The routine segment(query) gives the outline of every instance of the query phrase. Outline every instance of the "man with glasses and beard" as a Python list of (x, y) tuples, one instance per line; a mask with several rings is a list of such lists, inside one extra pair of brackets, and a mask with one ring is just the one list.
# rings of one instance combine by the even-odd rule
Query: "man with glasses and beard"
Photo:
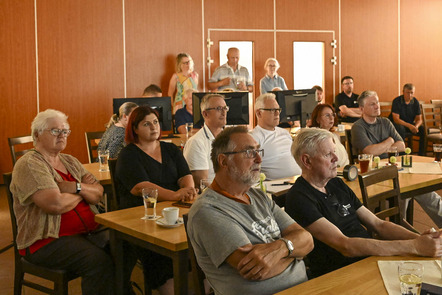
[[(419, 235), (391, 222), (381, 220), (365, 207), (361, 203), (352, 190), (337, 175), (337, 157), (335, 151), (334, 137), (329, 131), (322, 129), (311, 128), (301, 130), (295, 138), (292, 147), (292, 154), (302, 169), (302, 173), (288, 193), (285, 211), (313, 235), (315, 244), (314, 250), (308, 255), (312, 275), (316, 277), (354, 262), (370, 255), (385, 256), (399, 255), (406, 256), (428, 256), (433, 257), (440, 256), (442, 252), (440, 232), (432, 233), (428, 230), (425, 234)], [(375, 234), (376, 239), (370, 236), (369, 231)]]
[(251, 134), (257, 142), (266, 152), (262, 159), (261, 168), (267, 179), (277, 179), (289, 177), (301, 174), (301, 169), (290, 154), (290, 149), (292, 142), (292, 138), (288, 131), (279, 127), (281, 109), (273, 93), (268, 93), (260, 95), (256, 100), (254, 107), (258, 125), (253, 130)]
[(251, 187), (259, 181), (261, 159), (263, 151), (243, 125), (226, 129), (217, 136), (212, 145), (211, 157), (216, 175), (211, 185), (192, 206), (189, 213), (188, 234), (199, 264), (216, 294), (272, 294), (307, 280), (304, 264), (301, 258), (311, 251), (313, 242), (310, 234), (302, 228), (260, 190)]

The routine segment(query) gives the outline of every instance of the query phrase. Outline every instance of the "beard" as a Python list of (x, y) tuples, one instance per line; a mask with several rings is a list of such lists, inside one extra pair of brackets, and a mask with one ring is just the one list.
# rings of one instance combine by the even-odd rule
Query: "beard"
[[(230, 175), (233, 179), (237, 179), (241, 182), (247, 185), (252, 185), (258, 182), (260, 178), (260, 168), (260, 164), (256, 164), (251, 167), (249, 171), (241, 171), (234, 163), (234, 165), (228, 167)], [(259, 171), (251, 171), (257, 169), (258, 167)]]

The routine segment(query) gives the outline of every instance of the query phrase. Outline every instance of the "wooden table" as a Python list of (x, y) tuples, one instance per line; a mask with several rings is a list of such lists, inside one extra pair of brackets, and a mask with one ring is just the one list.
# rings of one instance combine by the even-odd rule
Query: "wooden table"
[[(111, 229), (110, 239), (112, 254), (115, 260), (116, 268), (116, 276), (117, 290), (116, 294), (123, 294), (123, 276), (124, 254), (122, 245), (124, 240), (131, 243), (158, 253), (171, 258), (173, 262), (174, 282), (175, 294), (187, 294), (188, 290), (188, 249), (186, 233), (183, 225), (176, 228), (164, 228), (156, 224), (155, 221), (141, 219), (144, 215), (144, 206), (137, 207), (95, 215), (95, 221), (108, 227)], [(157, 214), (161, 214), (163, 208), (171, 206), (172, 202), (157, 202)], [(186, 208), (180, 208), (180, 216), (190, 210)]]
[(111, 185), (111, 178), (110, 173), (109, 171), (105, 172), (100, 172), (99, 169), (99, 163), (97, 162), (95, 163), (91, 163), (83, 164), (83, 167), (92, 174), (99, 180), (101, 185), (103, 186), (107, 185)]
[(370, 295), (374, 294), (379, 295), (388, 295), (383, 282), (377, 263), (378, 260), (434, 260), (434, 258), (414, 257), (408, 257), (390, 256), (386, 257), (372, 256), (324, 275), (285, 290), (276, 294), (280, 295), (299, 294), (365, 294)]

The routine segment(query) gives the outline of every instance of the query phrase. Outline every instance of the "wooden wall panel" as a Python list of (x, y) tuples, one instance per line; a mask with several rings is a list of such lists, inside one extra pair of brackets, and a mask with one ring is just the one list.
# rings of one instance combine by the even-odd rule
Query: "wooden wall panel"
[[(36, 98), (37, 94), (36, 87), (35, 51), (34, 26), (34, 0), (19, 1), (11, 0), (0, 1), (0, 97), (1, 104), (0, 111), (0, 116), (2, 119), (0, 126), (0, 173), (4, 173), (12, 170), (12, 163), (7, 138), (21, 135), (30, 134), (30, 125), (33, 118), (37, 112), (37, 105)], [(4, 182), (1, 178), (0, 182)]]
[(40, 111), (51, 108), (65, 112), (69, 117), (69, 122), (73, 131), (69, 138), (69, 143), (65, 151), (75, 156), (83, 163), (88, 162), (84, 132), (104, 130), (104, 125), (109, 119), (112, 113), (112, 97), (123, 96), (123, 21), (121, 1), (117, 0), (98, 0), (94, 1), (80, 0), (49, 1), (38, 1), (38, 33), (40, 80)]
[(355, 83), (355, 93), (359, 93), (368, 89), (377, 91), (380, 100), (385, 101), (390, 101), (397, 95), (398, 77), (398, 23), (397, 2), (377, 0), (363, 1), (341, 0), (341, 32), (342, 40), (340, 44), (342, 51), (341, 64), (342, 76), (348, 75), (353, 76)]
[(173, 0), (169, 1), (157, 0), (147, 1), (141, 0), (126, 1), (126, 37), (128, 96), (141, 96), (145, 87), (152, 83), (159, 85), (163, 91), (163, 95), (167, 95), (167, 90), (171, 76), (175, 71), (175, 59), (177, 54), (184, 51), (191, 55), (195, 63), (195, 70), (201, 75), (199, 88), (202, 88), (202, 10), (200, 1), (185, 1)]
[(442, 1), (419, 1), (401, 0), (401, 81), (400, 85), (402, 90), (403, 84), (410, 82), (416, 84), (416, 97), (420, 100), (428, 102), (432, 99), (442, 99), (442, 94), (440, 90), (440, 83), (442, 80), (442, 71), (439, 69), (442, 64), (442, 20), (441, 16), (442, 8)]

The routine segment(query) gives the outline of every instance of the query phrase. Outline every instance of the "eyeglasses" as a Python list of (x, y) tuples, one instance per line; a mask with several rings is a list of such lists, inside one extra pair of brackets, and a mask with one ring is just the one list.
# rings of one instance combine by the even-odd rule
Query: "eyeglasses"
[(326, 113), (328, 114), (323, 114), (322, 116), (327, 118), (330, 119), (335, 118), (336, 114), (334, 113)]
[(219, 112), (225, 111), (228, 112), (229, 110), (229, 106), (217, 106), (219, 107), (207, 108), (206, 111), (211, 110), (215, 110)]
[(268, 111), (274, 114), (277, 112), (280, 113), (282, 110), (282, 108), (260, 108), (260, 110)]
[(337, 206), (337, 212), (339, 216), (344, 217), (345, 217), (351, 214), (348, 209), (352, 206), (349, 204), (347, 205), (343, 205), (339, 203), (335, 195), (333, 194), (328, 194), (328, 198), (333, 206)]
[(256, 158), (256, 157), (259, 153), (260, 157), (263, 157), (264, 155), (264, 149), (249, 149), (245, 150), (239, 151), (228, 152), (222, 153), (227, 155), (232, 154), (244, 153), (246, 158), (252, 159), (250, 158)]
[(45, 129), (45, 130), (50, 132), (52, 134), (50, 135), (56, 136), (60, 136), (58, 135), (63, 134), (63, 136), (69, 136), (71, 132), (71, 130), (67, 129), (59, 129), (54, 128), (50, 129)]

